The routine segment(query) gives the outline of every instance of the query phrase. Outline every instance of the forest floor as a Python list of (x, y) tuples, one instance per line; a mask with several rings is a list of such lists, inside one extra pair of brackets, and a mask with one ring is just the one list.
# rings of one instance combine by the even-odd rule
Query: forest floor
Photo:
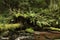
[(3, 36), (0, 35), (0, 40), (60, 40), (60, 32), (55, 31), (47, 32), (40, 32), (36, 31), (33, 33), (28, 33), (24, 31), (10, 31), (12, 32), (7, 31), (3, 33)]

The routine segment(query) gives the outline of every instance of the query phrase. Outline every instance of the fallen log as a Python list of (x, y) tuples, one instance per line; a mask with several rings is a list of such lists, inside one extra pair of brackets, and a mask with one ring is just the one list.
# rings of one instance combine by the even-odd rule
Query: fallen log
[(54, 34), (54, 31), (51, 32), (34, 32), (34, 34), (35, 40), (53, 40), (59, 38), (60, 38), (60, 32), (56, 32), (56, 30)]

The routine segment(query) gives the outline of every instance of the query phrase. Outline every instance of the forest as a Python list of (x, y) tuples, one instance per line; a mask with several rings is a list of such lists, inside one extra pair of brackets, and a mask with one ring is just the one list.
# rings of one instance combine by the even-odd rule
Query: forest
[[(16, 39), (11, 39), (11, 37), (10, 36), (17, 34), (17, 35), (20, 34), (20, 32), (25, 33), (31, 33), (29, 35), (33, 34), (35, 31), (41, 32), (45, 31), (44, 32), (48, 31), (46, 32), (57, 31), (54, 33), (59, 32), (60, 32), (60, 0), (0, 0), (0, 37), (2, 37), (3, 35), (3, 37), (7, 36), (10, 37), (10, 39), (8, 40), (14, 40)], [(21, 35), (23, 35), (22, 33)], [(17, 33), (18, 31), (18, 34)], [(13, 37), (14, 37), (15, 36), (13, 36)], [(29, 40), (30, 40), (30, 39), (29, 38)], [(31, 38), (31, 40), (32, 40), (32, 39)], [(52, 40), (53, 40), (53, 39), (52, 38)]]

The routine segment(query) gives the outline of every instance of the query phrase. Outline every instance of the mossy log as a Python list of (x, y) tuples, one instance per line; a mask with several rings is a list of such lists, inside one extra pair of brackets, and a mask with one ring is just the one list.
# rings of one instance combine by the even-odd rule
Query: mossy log
[(22, 27), (22, 25), (18, 23), (14, 24), (0, 24), (0, 31), (3, 30), (13, 29), (17, 28)]

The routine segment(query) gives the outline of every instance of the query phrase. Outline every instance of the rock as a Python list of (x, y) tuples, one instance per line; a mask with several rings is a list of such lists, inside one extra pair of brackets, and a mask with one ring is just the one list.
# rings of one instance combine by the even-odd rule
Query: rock
[(15, 39), (16, 40), (23, 40), (26, 39), (24, 40), (31, 39), (31, 36), (22, 36)]
[(9, 37), (1, 37), (0, 39), (3, 40), (9, 40)]

